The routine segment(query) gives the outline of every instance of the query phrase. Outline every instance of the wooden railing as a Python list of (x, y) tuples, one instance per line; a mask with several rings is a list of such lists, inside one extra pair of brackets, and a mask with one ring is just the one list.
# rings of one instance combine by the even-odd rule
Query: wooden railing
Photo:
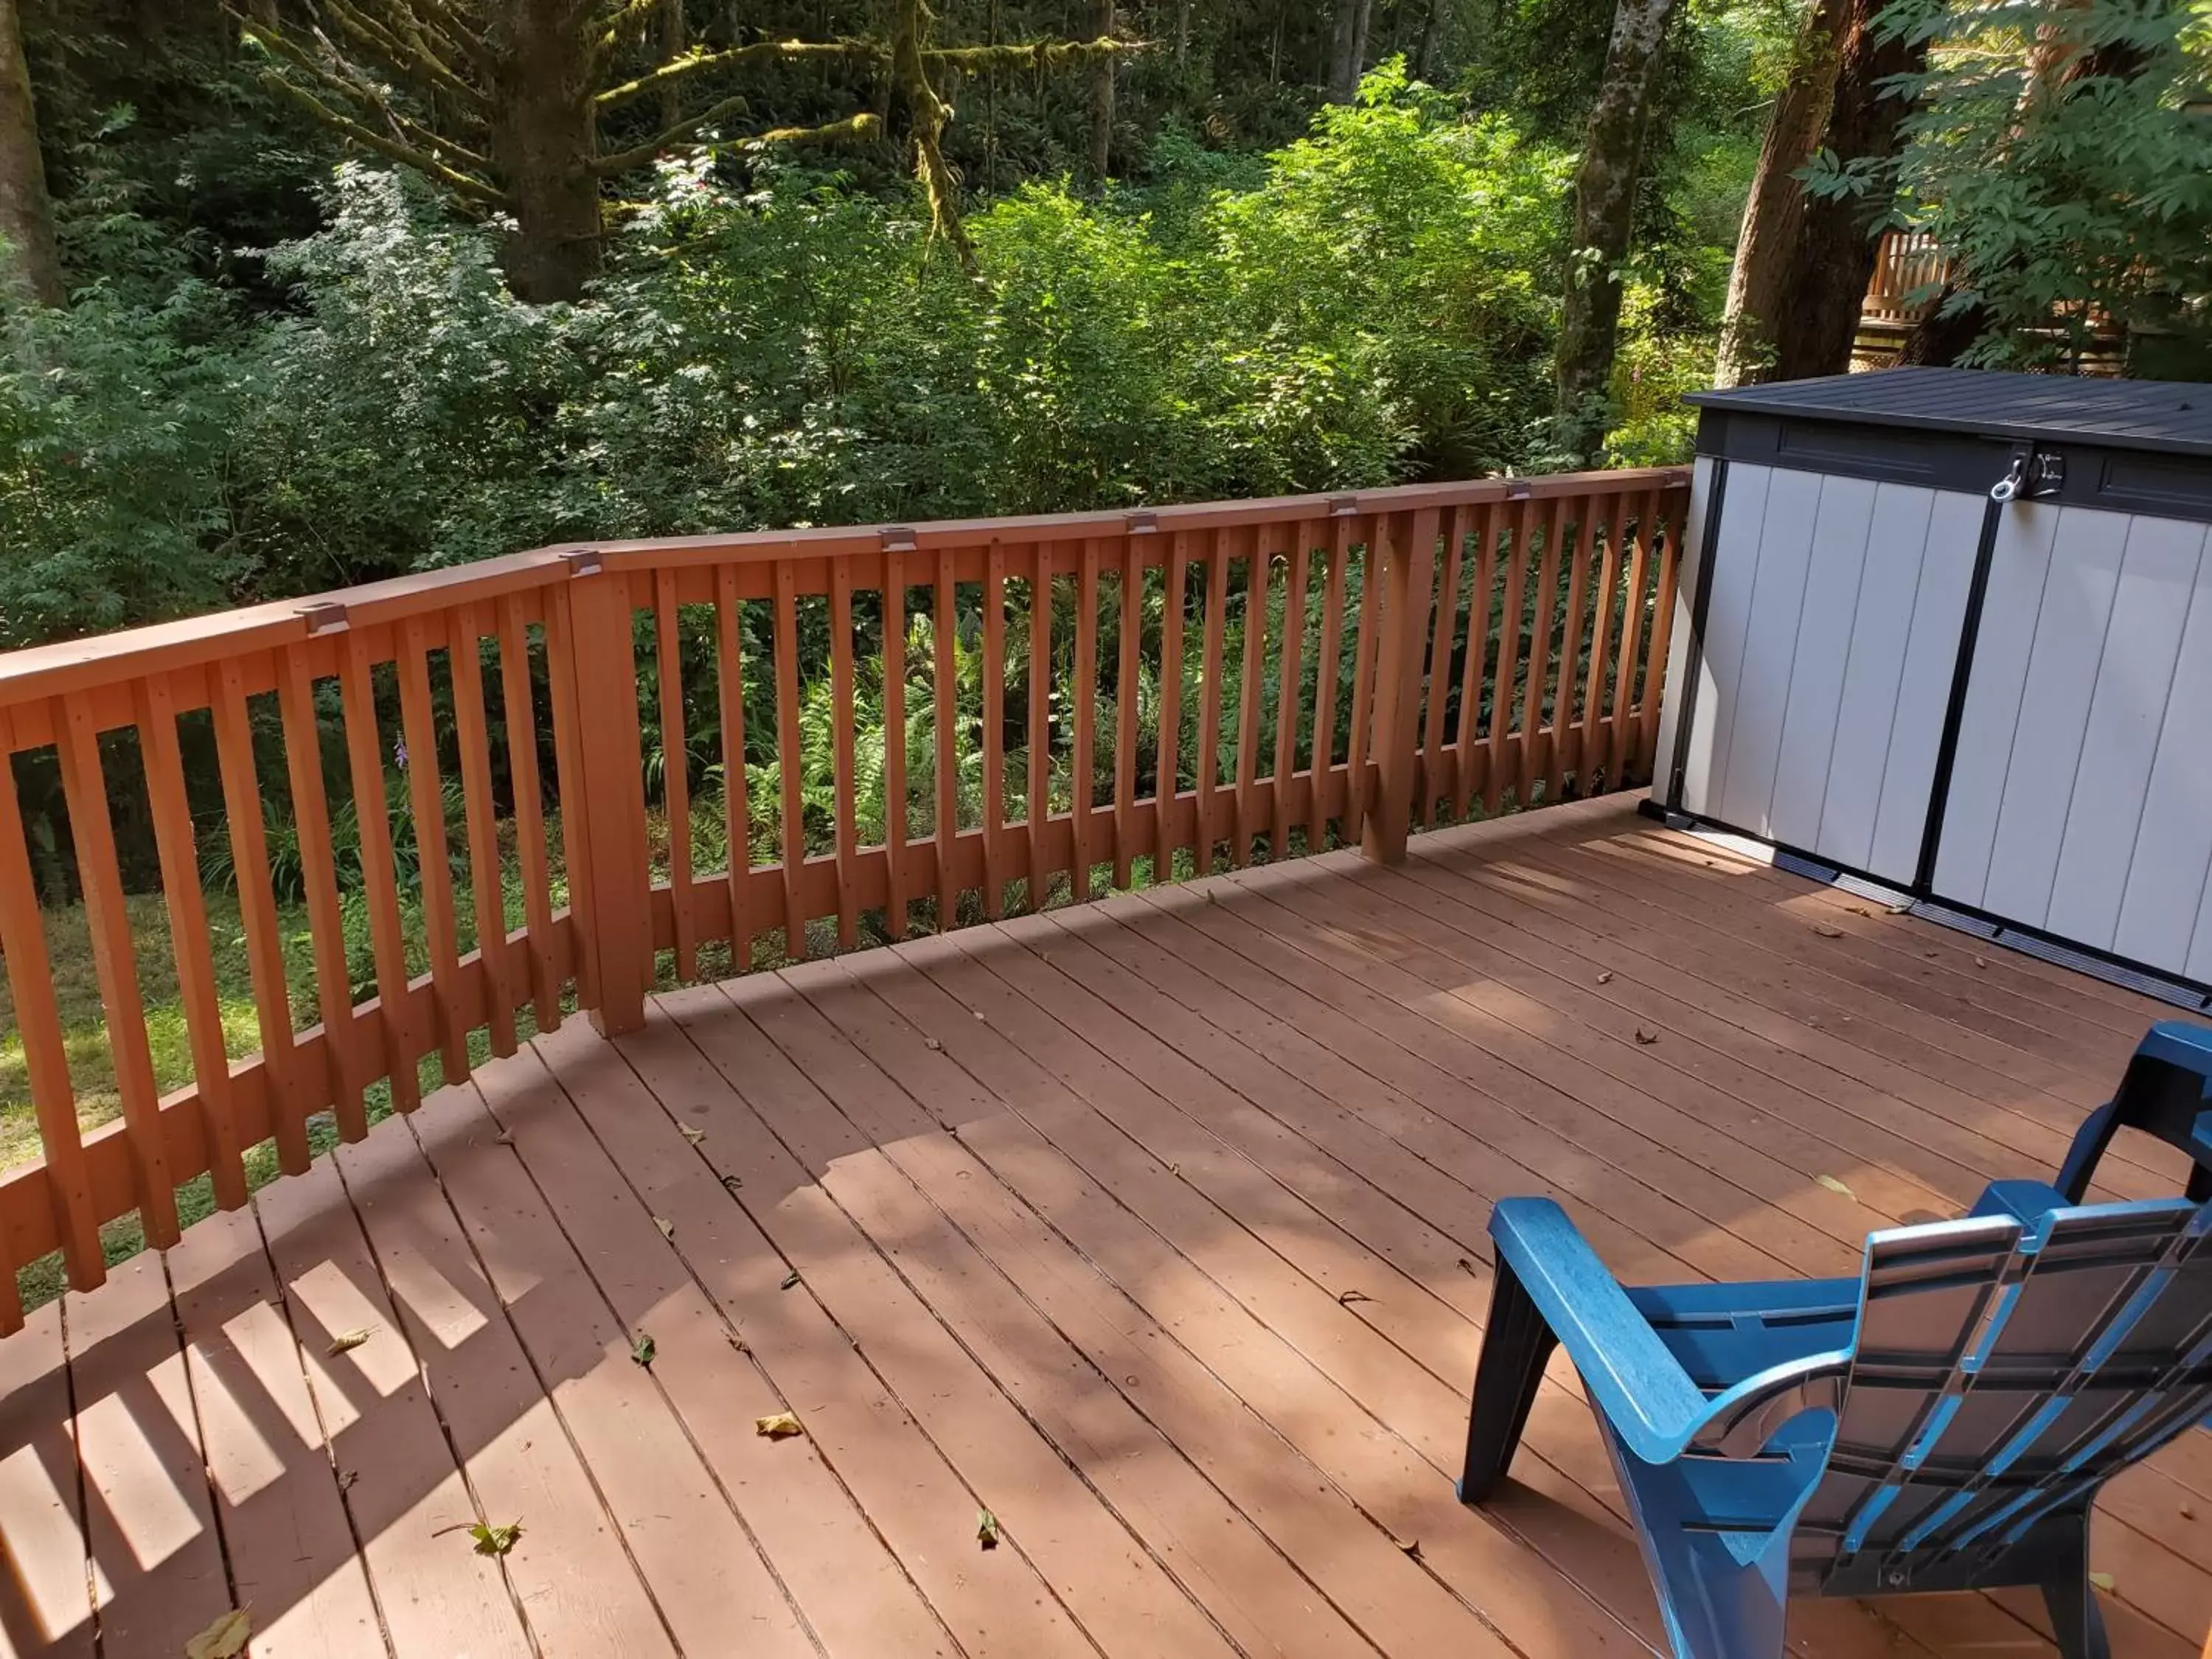
[(1950, 264), (1929, 234), (1892, 229), (1883, 234), (1861, 314), (1863, 322), (1895, 327), (1910, 325), (1924, 319), (1935, 303), (1933, 290), (1942, 285)]
[[(0, 754), (58, 778), (120, 1107), (118, 1118), (84, 1132), (48, 954), (56, 879), (36, 873), (17, 787), (0, 787), (0, 933), (43, 1155), (0, 1174), (0, 1328), (21, 1322), (14, 1270), (58, 1249), (76, 1287), (103, 1279), (102, 1226), (135, 1212), (148, 1243), (178, 1237), (179, 1186), (204, 1176), (217, 1206), (246, 1201), (250, 1150), (268, 1140), (283, 1172), (307, 1168), (318, 1132), (358, 1139), (374, 1109), (416, 1106), (427, 1056), (447, 1081), (577, 1006), (608, 1034), (636, 1027), (655, 980), (750, 966), (1048, 900), (1351, 840), (1395, 860), (1412, 825), (1649, 776), (1687, 474), (1651, 471), (1447, 484), (1124, 513), (556, 547), (441, 573), (0, 657)], [(150, 823), (191, 1075), (164, 1094), (153, 1060), (117, 825)], [(210, 853), (226, 854), (259, 1036), (258, 1053), (234, 1058), (218, 1001), (210, 902)], [(704, 874), (695, 842), (719, 830), (732, 854)]]

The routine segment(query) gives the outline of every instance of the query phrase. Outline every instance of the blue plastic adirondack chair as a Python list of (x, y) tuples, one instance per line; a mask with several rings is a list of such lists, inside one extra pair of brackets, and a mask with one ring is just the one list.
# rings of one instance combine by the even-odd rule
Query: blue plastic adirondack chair
[[(2108, 1659), (2109, 1647), (2087, 1574), (2090, 1508), (2106, 1479), (2206, 1418), (2212, 1398), (2212, 1030), (2177, 1022), (2156, 1024), (2141, 1043), (2116, 1096), (2083, 1125), (2055, 1187), (2031, 1180), (1994, 1182), (1967, 1218), (1874, 1233), (1858, 1279), (1631, 1289), (1619, 1285), (1557, 1204), (1538, 1198), (1500, 1202), (1490, 1224), (1498, 1257), (1492, 1311), (1476, 1378), (1461, 1498), (1480, 1503), (1505, 1475), (1552, 1348), (1562, 1342), (1578, 1369), (1626, 1497), (1677, 1659), (1778, 1659), (1790, 1595), (1852, 1596), (2028, 1585), (2045, 1595), (2064, 1659)], [(2196, 1159), (2185, 1200), (2082, 1205), (2095, 1165), (2119, 1127), (2142, 1129), (2185, 1149)]]

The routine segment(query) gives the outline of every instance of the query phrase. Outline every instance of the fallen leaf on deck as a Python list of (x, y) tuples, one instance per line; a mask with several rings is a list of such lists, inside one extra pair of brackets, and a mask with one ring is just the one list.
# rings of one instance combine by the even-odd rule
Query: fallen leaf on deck
[(1000, 1542), (1000, 1523), (994, 1515), (988, 1509), (979, 1510), (976, 1534), (981, 1548), (987, 1550), (994, 1549)]
[(746, 1340), (742, 1335), (732, 1334), (727, 1338), (730, 1345), (735, 1352), (740, 1354), (750, 1354), (750, 1349)]
[(1600, 973), (1596, 977), (1596, 983), (1601, 986), (1610, 983), (1613, 977), (1613, 971), (1606, 970)]
[(332, 1357), (343, 1354), (363, 1345), (371, 1338), (374, 1327), (356, 1328), (342, 1333), (334, 1337), (329, 1345), (327, 1353)]
[(243, 1653), (252, 1632), (250, 1619), (246, 1610), (235, 1609), (224, 1613), (199, 1634), (191, 1638), (185, 1646), (185, 1659), (233, 1659)]
[(1340, 1292), (1336, 1298), (1341, 1305), (1349, 1305), (1355, 1303), (1370, 1302), (1374, 1300), (1373, 1297), (1355, 1289)]
[(781, 1282), (780, 1289), (787, 1291), (797, 1286), (800, 1281), (800, 1275), (797, 1269), (792, 1269)]
[(520, 1521), (501, 1525), (473, 1524), (467, 1529), (474, 1542), (475, 1553), (489, 1557), (503, 1557), (512, 1551), (522, 1531)]
[(1854, 904), (1845, 907), (1850, 913), (1860, 915), (1871, 917), (1872, 912), (1864, 906)]
[(338, 1473), (337, 1482), (339, 1491), (343, 1492), (349, 1490), (358, 1479), (358, 1472), (352, 1470), (343, 1470)]
[(511, 1131), (502, 1131), (494, 1136), (495, 1143), (507, 1146), (514, 1146), (514, 1136)]
[(1658, 1043), (1660, 1037), (1658, 1033), (1647, 1033), (1639, 1027), (1634, 1030), (1634, 1040), (1638, 1045), (1650, 1046)]
[(1821, 1174), (1815, 1177), (1818, 1185), (1856, 1201), (1856, 1194), (1850, 1186), (1839, 1179), (1830, 1175)]
[(1843, 929), (1824, 923), (1814, 925), (1812, 930), (1817, 936), (1828, 939), (1840, 939), (1845, 936)]
[(2185, 1520), (2192, 1521), (2196, 1518), (2197, 1512), (2192, 1506), (2187, 1504), (2184, 1504), (2179, 1506), (2179, 1514), (2181, 1518)]
[(665, 1218), (654, 1216), (652, 1220), (665, 1239), (672, 1240), (675, 1229), (672, 1222)]
[(986, 1016), (981, 1010), (971, 1010), (972, 1017), (978, 1021), (985, 1021)]
[(933, 1036), (925, 1036), (924, 1041), (926, 1048), (932, 1051), (941, 1052), (943, 1048), (942, 1042), (938, 1039)]
[(726, 1189), (733, 1193), (742, 1188), (742, 1180), (734, 1175), (726, 1175), (721, 1177), (721, 1182)]
[(1472, 1275), (1479, 1276), (1479, 1269), (1468, 1258), (1463, 1256), (1457, 1258), (1457, 1266)]
[(2096, 1571), (2088, 1574), (2090, 1583), (2109, 1594), (2115, 1592), (2115, 1579), (2110, 1572)]
[(805, 1431), (795, 1414), (787, 1411), (757, 1418), (756, 1423), (757, 1434), (774, 1440), (800, 1435)]
[(1913, 907), (1910, 902), (1887, 906), (1886, 914), (1892, 915), (1905, 915), (1911, 914)]
[(1985, 969), (1990, 965), (1989, 961), (1986, 957), (1978, 955), (1973, 957), (1973, 963), (1978, 969)]
[(706, 1138), (706, 1131), (686, 1126), (679, 1126), (679, 1131), (689, 1144), (696, 1146)]
[(1420, 1544), (1418, 1539), (1410, 1540), (1401, 1540), (1394, 1537), (1392, 1541), (1401, 1552), (1413, 1559), (1419, 1560), (1422, 1559)]
[(653, 1338), (641, 1330), (635, 1335), (630, 1348), (631, 1358), (640, 1366), (650, 1368), (656, 1355), (656, 1346)]

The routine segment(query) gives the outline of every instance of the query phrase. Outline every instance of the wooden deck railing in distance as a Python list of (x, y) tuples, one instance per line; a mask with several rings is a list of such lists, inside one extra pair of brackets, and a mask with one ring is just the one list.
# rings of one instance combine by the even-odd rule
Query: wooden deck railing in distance
[[(174, 1239), (180, 1188), (203, 1178), (215, 1206), (246, 1201), (249, 1154), (303, 1170), (318, 1134), (357, 1139), (376, 1109), (413, 1109), (428, 1057), (447, 1081), (578, 1006), (605, 1033), (635, 1028), (656, 981), (726, 971), (1346, 841), (1395, 860), (1413, 825), (1613, 787), (1650, 775), (1687, 473), (1662, 470), (1456, 483), (1132, 512), (559, 547), (326, 596), (0, 657), (0, 755), (58, 771), (66, 839), (112, 1049), (119, 1116), (85, 1132), (48, 959), (52, 928), (15, 787), (0, 787), (0, 933), (43, 1155), (0, 1176), (0, 1330), (21, 1322), (13, 1270), (58, 1249), (79, 1288), (103, 1278), (102, 1227), (136, 1211), (149, 1243)], [(114, 825), (149, 819), (190, 1074), (157, 1077)], [(235, 1056), (219, 1002), (207, 871), (233, 884), (260, 1048)]]

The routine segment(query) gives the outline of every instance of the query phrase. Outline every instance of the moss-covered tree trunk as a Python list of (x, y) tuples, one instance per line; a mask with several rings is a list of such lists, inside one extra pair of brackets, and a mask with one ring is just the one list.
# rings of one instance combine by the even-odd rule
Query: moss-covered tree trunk
[(1364, 60), (1372, 0), (1338, 0), (1334, 20), (1328, 81), (1328, 97), (1332, 102), (1349, 104), (1356, 96)]
[(592, 167), (597, 147), (590, 47), (568, 0), (517, 0), (501, 15), (507, 39), (497, 43), (501, 81), (490, 112), (489, 163), (517, 224), (506, 250), (505, 269), (516, 297), (535, 303), (575, 300), (602, 264), (600, 192)]
[(39, 143), (35, 110), (15, 0), (0, 0), (0, 237), (7, 246), (0, 254), (0, 283), (21, 287), (43, 305), (61, 306), (66, 299), (54, 233), (52, 213)]
[(1927, 64), (1928, 41), (1908, 35), (1881, 35), (1874, 28), (1881, 0), (1845, 0), (1848, 14), (1840, 33), (1838, 67), (1828, 119), (1818, 142), (1843, 167), (1873, 164), (1881, 185), (1860, 193), (1808, 198), (1782, 283), (1786, 302), (1780, 307), (1774, 335), (1774, 378), (1786, 380), (1847, 372), (1865, 294), (1878, 257), (1878, 233), (1893, 203), (1893, 160), (1900, 147), (1910, 103), (1889, 89), (1890, 77), (1917, 74)]
[[(1109, 57), (1091, 65), (1088, 112), (1088, 163), (1091, 179), (1102, 182), (1109, 176), (1115, 102), (1116, 63)], [(1115, 0), (1098, 0), (1095, 7), (1095, 37), (1109, 38), (1115, 33)]]
[(1644, 146), (1674, 0), (1619, 0), (1600, 89), (1590, 115), (1577, 177), (1561, 331), (1556, 359), (1556, 404), (1561, 447), (1577, 461), (1596, 458), (1608, 423), (1607, 392), (1617, 343), (1622, 297), (1622, 269), (1629, 252), (1636, 195), (1643, 173)]
[(1814, 0), (1795, 43), (1790, 73), (1769, 121), (1741, 225), (1726, 300), (1715, 375), (1716, 386), (1729, 388), (1760, 379), (1771, 365), (1776, 324), (1789, 303), (1793, 258), (1802, 221), (1806, 191), (1796, 173), (1810, 161), (1829, 115), (1839, 68), (1843, 33), (1852, 13), (1849, 0)]

